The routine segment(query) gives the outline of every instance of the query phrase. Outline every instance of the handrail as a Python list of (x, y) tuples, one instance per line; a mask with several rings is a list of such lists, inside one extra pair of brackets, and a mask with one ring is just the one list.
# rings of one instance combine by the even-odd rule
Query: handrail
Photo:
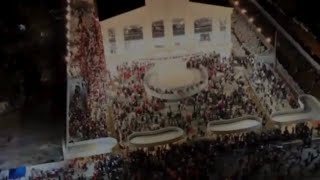
[(288, 39), (291, 43), (306, 59), (318, 70), (320, 70), (320, 65), (307, 53), (297, 41), (295, 41), (293, 37), (281, 26), (279, 24), (268, 12), (266, 12), (256, 0), (250, 0), (262, 13), (276, 28), (279, 31)]

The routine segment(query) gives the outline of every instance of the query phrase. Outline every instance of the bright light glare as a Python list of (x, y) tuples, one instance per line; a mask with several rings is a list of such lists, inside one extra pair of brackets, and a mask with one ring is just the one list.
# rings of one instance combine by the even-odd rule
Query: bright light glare
[(270, 43), (271, 42), (271, 38), (269, 36), (267, 39), (266, 37), (266, 42)]
[(248, 11), (246, 9), (242, 9), (241, 12), (243, 14), (244, 14)]
[(262, 30), (259, 26), (256, 30), (259, 32), (263, 31)]

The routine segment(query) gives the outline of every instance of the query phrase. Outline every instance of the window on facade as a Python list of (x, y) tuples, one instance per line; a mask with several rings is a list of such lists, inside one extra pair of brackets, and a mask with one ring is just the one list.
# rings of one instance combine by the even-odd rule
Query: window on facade
[(158, 48), (163, 48), (165, 46), (163, 45), (156, 45), (153, 47)]
[(221, 20), (219, 21), (220, 27), (220, 31), (226, 31), (226, 19)]
[(210, 18), (201, 18), (196, 20), (195, 19), (194, 26), (194, 32), (196, 33), (211, 32), (212, 32), (212, 19)]
[(112, 54), (116, 54), (117, 50), (116, 45), (115, 43), (111, 43), (109, 49), (110, 53)]
[(125, 41), (138, 40), (142, 40), (143, 38), (143, 27), (139, 25), (131, 25), (133, 26), (125, 27), (124, 30), (124, 39)]
[(174, 36), (183, 35), (185, 34), (185, 26), (184, 19), (180, 18), (175, 18), (177, 19), (173, 19), (173, 34)]
[(211, 41), (211, 38), (209, 33), (201, 33), (200, 36), (200, 41), (203, 41), (201, 42), (206, 41)]
[(163, 20), (159, 20), (161, 21), (156, 21), (152, 23), (152, 34), (153, 38), (159, 38), (164, 37), (165, 33), (164, 35), (165, 27), (164, 29), (164, 24)]
[(113, 29), (108, 29), (108, 34), (109, 42), (111, 43), (116, 42), (115, 34), (115, 30)]

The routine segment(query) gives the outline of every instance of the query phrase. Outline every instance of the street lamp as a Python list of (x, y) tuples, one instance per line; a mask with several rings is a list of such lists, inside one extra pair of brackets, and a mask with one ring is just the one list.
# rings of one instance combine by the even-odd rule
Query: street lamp
[(267, 39), (266, 37), (266, 42), (269, 43), (271, 43), (271, 38), (269, 36)]
[(257, 30), (260, 34), (262, 30), (259, 26), (256, 30)]

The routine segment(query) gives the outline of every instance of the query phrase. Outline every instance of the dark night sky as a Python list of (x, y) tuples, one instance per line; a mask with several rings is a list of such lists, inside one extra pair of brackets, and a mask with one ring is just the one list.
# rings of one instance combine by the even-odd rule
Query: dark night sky
[[(310, 1), (298, 0), (271, 0), (280, 7), (286, 14), (288, 16), (292, 18), (295, 18), (300, 21), (304, 23), (316, 36), (320, 37), (320, 18), (317, 18), (319, 13), (317, 13), (318, 11), (318, 1), (313, 0), (315, 1), (308, 0)], [(259, 0), (257, 1), (261, 3), (269, 1), (270, 0)]]
[(128, 11), (132, 10), (139, 7), (144, 6), (144, 0), (97, 0), (97, 3), (99, 15), (99, 19), (102, 20), (112, 17), (116, 15), (121, 14)]
[[(144, 6), (144, 4), (145, 0), (97, 0), (97, 3), (99, 14), (100, 21), (114, 16), (140, 7)], [(223, 5), (228, 5), (228, 1), (226, 0), (192, 0), (190, 1), (197, 2), (206, 3), (210, 4)]]

